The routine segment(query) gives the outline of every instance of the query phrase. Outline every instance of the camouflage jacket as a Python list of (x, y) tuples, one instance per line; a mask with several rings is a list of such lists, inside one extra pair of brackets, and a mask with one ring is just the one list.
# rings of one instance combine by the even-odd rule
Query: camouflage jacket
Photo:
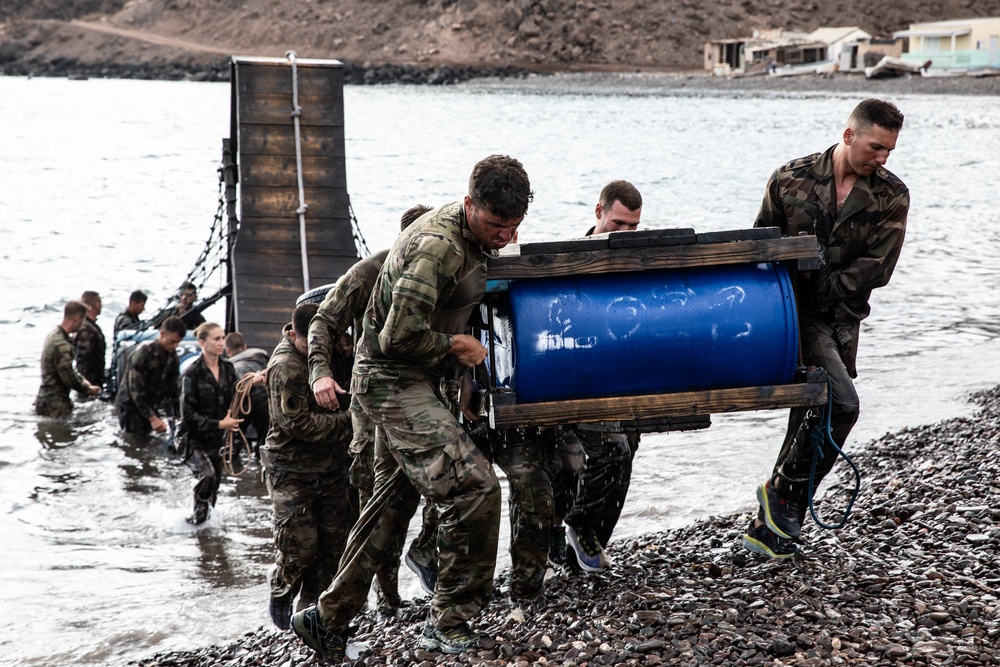
[(188, 366), (181, 378), (181, 424), (178, 435), (187, 435), (189, 443), (199, 445), (205, 452), (217, 449), (224, 444), (225, 432), (219, 429), (219, 421), (225, 418), (232, 402), (237, 376), (233, 364), (225, 359), (219, 359), (219, 377), (217, 381), (201, 356)]
[(133, 412), (146, 419), (158, 414), (157, 409), (162, 402), (169, 399), (175, 417), (180, 414), (179, 395), (179, 362), (176, 353), (165, 351), (156, 338), (139, 344), (128, 358), (123, 383), (116, 397), (116, 404), (120, 413)]
[(134, 315), (126, 309), (117, 316), (114, 323), (113, 332), (113, 338), (117, 340), (118, 333), (123, 330), (131, 328), (140, 321), (138, 316)]
[(850, 373), (854, 376), (860, 321), (870, 314), (869, 298), (872, 290), (888, 283), (901, 251), (909, 206), (908, 188), (894, 175), (881, 166), (868, 177), (860, 177), (840, 210), (836, 210), (836, 196), (833, 163), (834, 146), (826, 151), (792, 161), (775, 171), (768, 181), (765, 195), (754, 227), (780, 227), (783, 235), (816, 234), (824, 268), (799, 281), (797, 298), (800, 315), (826, 321), (836, 330), (843, 360)]
[(90, 317), (85, 317), (82, 325), (75, 336), (76, 358), (77, 371), (82, 375), (92, 384), (99, 387), (104, 384), (106, 347), (105, 337), (100, 327)]
[(356, 351), (354, 382), (365, 383), (368, 376), (376, 374), (407, 380), (424, 380), (457, 376), (457, 361), (446, 358), (454, 334), (466, 332), (469, 317), (485, 294), (487, 250), (484, 250), (468, 226), (462, 202), (454, 202), (426, 215), (402, 233), (393, 245), (377, 278)]
[(316, 404), (310, 387), (307, 360), (295, 347), (288, 335), (291, 324), (285, 326), (282, 338), (268, 362), (267, 383), (271, 425), (265, 443), (260, 449), (262, 463), (268, 471), (311, 472), (323, 472), (345, 468), (349, 463), (347, 448), (352, 436), (350, 414), (345, 411), (331, 412)]
[(362, 330), (362, 319), (369, 302), (375, 281), (388, 253), (384, 250), (355, 263), (337, 282), (326, 295), (309, 328), (309, 377), (310, 387), (318, 378), (331, 377), (341, 384), (350, 378), (338, 377), (334, 370), (337, 354), (335, 347), (341, 335), (351, 327), (355, 335)]
[(83, 376), (74, 369), (74, 345), (66, 331), (58, 326), (46, 336), (41, 357), (41, 370), (42, 380), (38, 394), (39, 398), (53, 397), (58, 396), (68, 401), (71, 389), (75, 389), (82, 393), (86, 393)]

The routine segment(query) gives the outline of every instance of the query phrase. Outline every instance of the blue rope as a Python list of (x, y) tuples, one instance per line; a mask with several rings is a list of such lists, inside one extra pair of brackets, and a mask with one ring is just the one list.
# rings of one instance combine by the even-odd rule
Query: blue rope
[[(859, 493), (861, 477), (858, 468), (843, 450), (837, 445), (832, 436), (831, 423), (832, 410), (830, 406), (832, 399), (832, 394), (828, 381), (828, 399), (827, 404), (823, 406), (820, 417), (820, 423), (815, 426), (810, 434), (810, 442), (813, 448), (808, 490), (808, 503), (810, 514), (817, 525), (823, 529), (836, 530), (845, 526), (847, 522), (854, 503)], [(819, 519), (813, 504), (814, 496), (816, 467), (819, 459), (825, 456), (822, 448), (826, 442), (851, 466), (855, 476), (855, 483), (853, 492), (840, 522), (835, 525), (827, 525)]]

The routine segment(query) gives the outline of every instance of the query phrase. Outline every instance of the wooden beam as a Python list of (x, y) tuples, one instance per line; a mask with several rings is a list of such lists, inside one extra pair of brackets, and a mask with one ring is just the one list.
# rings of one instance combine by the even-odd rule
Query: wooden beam
[(667, 394), (556, 401), (527, 404), (493, 404), (492, 422), (496, 428), (520, 427), (538, 427), (585, 422), (667, 418), (753, 410), (777, 409), (804, 406), (819, 406), (827, 401), (827, 383), (823, 381), (781, 385), (685, 392)]
[(702, 243), (558, 253), (523, 255), (503, 255), (488, 262), (487, 275), (490, 280), (541, 278), (586, 274), (628, 272), (729, 264), (786, 261), (815, 257), (817, 253), (816, 238), (811, 235), (773, 239), (755, 239), (722, 243)]
[[(243, 187), (254, 187), (288, 188), (294, 190), (297, 198), (297, 162), (293, 148), (291, 155), (278, 156), (272, 155), (254, 155), (251, 160), (245, 155), (240, 171), (240, 182)], [(345, 190), (344, 199), (346, 204), (346, 174), (343, 156), (304, 156), (302, 158), (302, 172), (304, 188), (308, 197), (311, 188), (334, 188)]]
[[(240, 151), (242, 156), (268, 155), (295, 156), (294, 129), (292, 123), (286, 125), (248, 125), (244, 127), (240, 137)], [(315, 156), (344, 158), (344, 127), (315, 126), (307, 125), (300, 128), (301, 145), (303, 156)]]

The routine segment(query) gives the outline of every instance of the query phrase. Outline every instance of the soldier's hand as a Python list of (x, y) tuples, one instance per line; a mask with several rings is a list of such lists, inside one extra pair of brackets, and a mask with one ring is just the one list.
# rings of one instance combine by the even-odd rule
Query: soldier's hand
[(86, 388), (89, 395), (93, 396), (99, 394), (101, 390), (101, 388), (88, 382), (85, 382)]
[(487, 355), (487, 350), (476, 337), (465, 334), (456, 334), (452, 336), (452, 344), (448, 352), (456, 357), (461, 364), (468, 367), (474, 367), (483, 362)]
[(235, 431), (239, 429), (239, 427), (243, 420), (235, 418), (227, 414), (226, 417), (219, 421), (219, 429), (226, 431)]
[(254, 373), (253, 374), (252, 386), (256, 387), (265, 383), (266, 381), (267, 374), (266, 370), (262, 370)]
[(319, 405), (330, 410), (335, 410), (339, 409), (339, 402), (336, 395), (348, 393), (331, 377), (320, 377), (312, 384), (312, 389), (316, 400)]
[(157, 433), (163, 433), (167, 431), (167, 425), (156, 414), (150, 417), (149, 421), (153, 429)]

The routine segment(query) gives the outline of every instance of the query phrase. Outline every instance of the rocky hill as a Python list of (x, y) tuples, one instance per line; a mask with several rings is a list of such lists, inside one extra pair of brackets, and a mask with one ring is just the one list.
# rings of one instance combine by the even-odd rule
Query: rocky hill
[(749, 35), (755, 28), (776, 27), (806, 31), (822, 26), (857, 25), (880, 36), (905, 28), (912, 22), (1000, 15), (1000, 0), (891, 0), (880, 4), (859, 0), (589, 0), (303, 0), (288, 2), (269, 0), (6, 0), (0, 4), (0, 74), (66, 74), (174, 77), (183, 76), (222, 77), (228, 73), (225, 63), (228, 54), (281, 56), (291, 48), (301, 57), (338, 58), (356, 67), (393, 66), (394, 72), (431, 71), (444, 66), (485, 70), (699, 70), (702, 65), (702, 44), (710, 39)]

